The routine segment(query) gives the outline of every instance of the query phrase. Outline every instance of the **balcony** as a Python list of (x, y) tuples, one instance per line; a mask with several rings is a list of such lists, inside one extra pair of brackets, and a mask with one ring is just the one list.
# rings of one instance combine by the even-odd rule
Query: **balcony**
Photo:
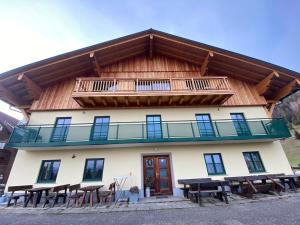
[(58, 127), (52, 125), (32, 126), (17, 126), (14, 130), (10, 138), (8, 145), (11, 147), (20, 147), (25, 150), (28, 149), (57, 149), (57, 147), (82, 148), (97, 148), (118, 147), (140, 145), (187, 144), (200, 144), (234, 142), (262, 142), (291, 137), (290, 133), (283, 119), (251, 119), (246, 121), (230, 120), (218, 120), (206, 122), (192, 121), (171, 121), (158, 123), (158, 128), (154, 134), (151, 130), (152, 125), (145, 122), (133, 122), (111, 123), (103, 125), (100, 137), (99, 134), (99, 125), (87, 124), (76, 124), (68, 126)]
[(151, 106), (166, 106), (205, 105), (220, 105), (233, 95), (233, 91), (232, 91), (227, 77), (206, 77), (194, 79), (177, 78), (163, 79), (140, 79), (126, 78), (122, 79), (86, 77), (84, 78), (77, 78), (75, 87), (72, 96), (82, 107), (128, 107)]

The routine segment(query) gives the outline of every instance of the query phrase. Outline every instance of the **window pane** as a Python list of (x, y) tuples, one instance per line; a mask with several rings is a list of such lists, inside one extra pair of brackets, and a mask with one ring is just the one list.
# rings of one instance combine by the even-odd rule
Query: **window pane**
[(221, 160), (220, 155), (216, 154), (213, 155), (214, 163), (221, 163)]
[(205, 159), (206, 163), (212, 163), (212, 159), (211, 155), (205, 155)]
[(209, 174), (215, 174), (216, 173), (214, 168), (213, 164), (207, 164), (208, 175)]
[(216, 165), (215, 163), (216, 173), (221, 174), (223, 174), (225, 172), (223, 168), (223, 165), (221, 163), (217, 163)]

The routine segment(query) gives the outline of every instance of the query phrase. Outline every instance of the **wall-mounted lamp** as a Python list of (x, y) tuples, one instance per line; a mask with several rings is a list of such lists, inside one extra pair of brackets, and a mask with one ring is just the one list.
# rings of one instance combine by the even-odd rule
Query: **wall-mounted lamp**
[(74, 153), (72, 156), (72, 159), (76, 158), (76, 155)]

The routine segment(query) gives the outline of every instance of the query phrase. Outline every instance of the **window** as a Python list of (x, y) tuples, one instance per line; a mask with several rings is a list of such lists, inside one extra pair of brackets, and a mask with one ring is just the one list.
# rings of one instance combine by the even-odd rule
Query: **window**
[(56, 120), (55, 127), (54, 127), (51, 139), (51, 141), (58, 142), (66, 141), (66, 140), (68, 133), (71, 121), (71, 117), (67, 117), (65, 118), (57, 118)]
[(83, 181), (102, 181), (103, 171), (104, 163), (104, 159), (103, 159), (99, 158), (101, 159), (86, 159), (85, 168), (84, 170)]
[(221, 154), (217, 153), (213, 154), (204, 154), (204, 156), (208, 173), (208, 175), (216, 175), (225, 174), (225, 171), (222, 159)]
[(108, 136), (109, 126), (110, 121), (110, 117), (106, 116), (107, 117), (95, 117), (94, 122), (94, 123), (91, 134), (91, 140), (95, 140), (93, 141), (100, 140), (107, 140)]
[(244, 117), (243, 113), (232, 113), (230, 114), (233, 121), (234, 126), (236, 130), (238, 136), (250, 136), (251, 134), (250, 130), (246, 121)]
[(200, 136), (215, 136), (214, 128), (213, 127), (210, 116), (209, 114), (197, 114), (196, 117), (198, 127)]
[(259, 152), (245, 152), (243, 153), (249, 172), (252, 173), (261, 172), (265, 172), (265, 169), (263, 165), (262, 161), (260, 157)]
[(150, 138), (154, 139), (157, 138), (162, 138), (162, 131), (161, 120), (161, 116), (159, 115), (149, 115), (146, 117), (147, 123), (147, 137)]
[(38, 179), (38, 183), (44, 183), (55, 182), (56, 180), (56, 179), (60, 164), (60, 160), (43, 160), (42, 163), (39, 174)]

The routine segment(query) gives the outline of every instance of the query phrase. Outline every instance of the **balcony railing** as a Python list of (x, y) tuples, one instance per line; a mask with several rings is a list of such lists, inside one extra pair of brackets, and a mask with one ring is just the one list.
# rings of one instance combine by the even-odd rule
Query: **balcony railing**
[[(224, 120), (218, 120), (205, 122), (195, 121), (175, 121), (161, 122), (154, 134), (151, 130), (152, 125), (145, 122), (125, 122), (104, 124), (100, 130), (99, 125), (87, 124), (76, 124), (68, 126), (56, 127), (52, 125), (30, 126), (17, 126), (14, 130), (9, 141), (8, 145), (12, 147), (44, 147), (67, 146), (94, 145), (123, 144), (150, 143), (173, 142), (188, 142), (203, 143), (219, 141), (219, 142), (230, 141), (271, 141), (277, 139), (290, 137), (290, 133), (283, 119), (252, 119), (244, 121)], [(203, 123), (207, 123), (207, 126), (203, 126)], [(97, 130), (94, 126), (98, 126)]]
[(188, 79), (184, 78), (155, 79), (147, 78), (114, 78), (85, 77), (83, 78), (77, 78), (72, 97), (82, 106), (120, 106), (124, 105), (128, 106), (151, 105), (169, 105), (172, 103), (182, 105), (201, 104), (205, 103), (210, 104), (219, 104), (229, 98), (233, 94), (227, 77), (213, 77), (191, 78)]
[(151, 79), (149, 78), (145, 79), (117, 78), (119, 79), (107, 78), (91, 78), (88, 77), (84, 78), (77, 78), (76, 84), (74, 92), (105, 92), (109, 93), (122, 92), (149, 92), (176, 91), (196, 91), (213, 90), (217, 91), (230, 90), (230, 86), (227, 77), (208, 77), (193, 79), (178, 78), (162, 79)]

